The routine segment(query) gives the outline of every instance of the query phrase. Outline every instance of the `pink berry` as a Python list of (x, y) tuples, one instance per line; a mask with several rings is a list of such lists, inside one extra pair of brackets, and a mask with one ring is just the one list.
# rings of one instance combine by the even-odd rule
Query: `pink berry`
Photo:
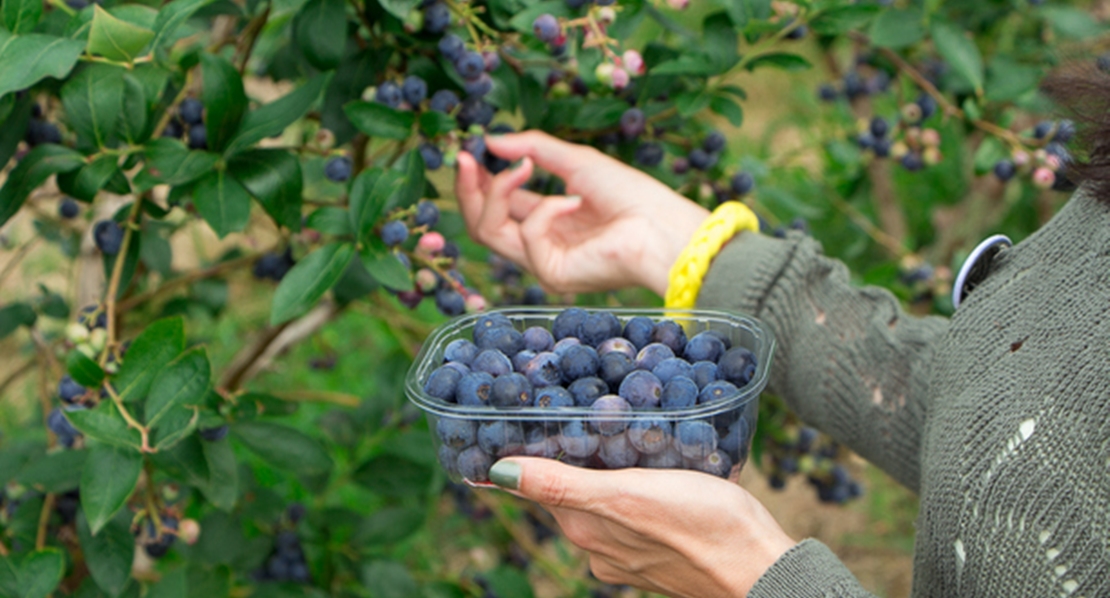
[(628, 72), (622, 68), (615, 68), (612, 75), (612, 85), (615, 90), (620, 90), (626, 87), (630, 82), (630, 76)]
[(1019, 168), (1026, 165), (1030, 162), (1031, 158), (1030, 154), (1026, 151), (1022, 150), (1017, 150), (1012, 153), (1012, 159), (1015, 165)]
[(1054, 171), (1058, 171), (1062, 165), (1060, 160), (1058, 156), (1050, 154), (1048, 154), (1045, 158), (1044, 162), (1046, 167)]
[(689, 0), (667, 0), (668, 5), (673, 9), (678, 10), (683, 10), (687, 8), (689, 4)]
[(467, 296), (465, 300), (466, 310), (468, 313), (472, 313), (486, 310), (487, 304), (485, 298), (479, 294), (475, 293)]
[(195, 544), (198, 539), (201, 532), (201, 528), (198, 522), (193, 519), (186, 519), (181, 521), (178, 531), (178, 537), (182, 539), (186, 544), (191, 545)]
[(441, 233), (431, 231), (422, 235), (417, 244), (418, 250), (432, 254), (442, 251), (445, 245), (445, 240)]
[(625, 51), (622, 55), (623, 68), (627, 70), (630, 73), (636, 75), (642, 75), (645, 71), (645, 66), (642, 56), (638, 51), (629, 49)]
[(1052, 187), (1055, 182), (1055, 173), (1050, 169), (1046, 167), (1039, 167), (1034, 172), (1032, 177), (1034, 185), (1040, 188), (1045, 189)]
[(925, 145), (935, 147), (940, 145), (940, 134), (934, 129), (924, 129), (921, 133), (921, 142)]
[(595, 75), (599, 82), (605, 85), (612, 85), (614, 80), (614, 72), (618, 69), (614, 64), (607, 62), (602, 62), (595, 68)]
[(429, 293), (435, 290), (438, 283), (435, 273), (425, 267), (416, 272), (415, 279), (416, 285), (419, 290), (425, 293)]

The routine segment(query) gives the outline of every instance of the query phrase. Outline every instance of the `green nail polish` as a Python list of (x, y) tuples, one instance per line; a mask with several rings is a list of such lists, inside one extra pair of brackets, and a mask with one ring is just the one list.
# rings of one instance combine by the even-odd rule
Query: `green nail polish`
[(518, 489), (522, 470), (518, 462), (501, 460), (494, 464), (489, 471), (489, 477), (491, 482), (505, 489), (514, 490)]

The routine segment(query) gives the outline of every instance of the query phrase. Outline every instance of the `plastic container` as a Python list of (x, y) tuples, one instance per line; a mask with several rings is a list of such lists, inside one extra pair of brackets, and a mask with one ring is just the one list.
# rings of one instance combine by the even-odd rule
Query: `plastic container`
[(555, 318), (567, 308), (518, 308), (498, 309), (460, 317), (437, 328), (425, 342), (406, 378), (406, 396), (427, 414), (441, 465), (452, 479), (476, 485), (488, 484), (488, 468), (500, 457), (522, 455), (552, 458), (574, 465), (598, 469), (633, 467), (695, 469), (734, 480), (746, 462), (758, 414), (758, 397), (766, 385), (775, 345), (771, 331), (758, 319), (732, 313), (706, 310), (590, 309), (586, 311), (613, 313), (623, 328), (632, 317), (645, 316), (654, 321), (670, 320), (682, 326), (688, 338), (704, 331), (718, 331), (735, 347), (745, 347), (755, 356), (756, 368), (749, 381), (733, 394), (706, 403), (680, 408), (643, 407), (617, 412), (600, 412), (584, 405), (564, 407), (465, 405), (432, 396), (424, 389), (430, 375), (445, 362), (445, 348), (456, 339), (473, 340), (474, 327), (481, 317), (491, 313), (504, 314), (519, 333), (536, 326), (551, 330)]

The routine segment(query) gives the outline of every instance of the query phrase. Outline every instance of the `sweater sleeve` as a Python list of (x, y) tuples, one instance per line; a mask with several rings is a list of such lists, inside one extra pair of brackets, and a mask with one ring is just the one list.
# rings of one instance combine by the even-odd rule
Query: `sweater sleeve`
[(815, 539), (807, 539), (794, 546), (777, 560), (759, 579), (748, 594), (747, 598), (780, 598), (786, 596), (793, 598), (873, 598), (827, 546)]
[(893, 294), (882, 288), (853, 286), (846, 265), (823, 255), (818, 241), (794, 232), (785, 239), (744, 232), (728, 243), (715, 259), (703, 282), (698, 301), (698, 307), (727, 309), (761, 318), (775, 334), (777, 345), (769, 383), (770, 390), (783, 398), (802, 420), (835, 438), (916, 492), (920, 482), (920, 449), (929, 397), (927, 382), (932, 343), (947, 331), (947, 320), (938, 316), (918, 317), (905, 314)]

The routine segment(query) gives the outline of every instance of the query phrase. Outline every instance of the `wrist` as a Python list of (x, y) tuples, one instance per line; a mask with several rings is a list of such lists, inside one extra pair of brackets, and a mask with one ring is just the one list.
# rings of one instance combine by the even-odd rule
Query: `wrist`
[(668, 308), (688, 309), (695, 307), (703, 280), (718, 252), (737, 234), (744, 231), (759, 232), (759, 219), (744, 203), (729, 201), (721, 204), (695, 231), (687, 244), (674, 260), (668, 274), (668, 281), (665, 293), (665, 303)]
[(665, 296), (669, 282), (669, 273), (676, 260), (689, 243), (695, 233), (710, 214), (709, 210), (693, 202), (683, 199), (683, 209), (672, 214), (667, 213), (665, 221), (651, 220), (653, 232), (650, 236), (660, 241), (653, 243), (647, 243), (640, 260), (638, 284), (654, 292), (660, 296)]

